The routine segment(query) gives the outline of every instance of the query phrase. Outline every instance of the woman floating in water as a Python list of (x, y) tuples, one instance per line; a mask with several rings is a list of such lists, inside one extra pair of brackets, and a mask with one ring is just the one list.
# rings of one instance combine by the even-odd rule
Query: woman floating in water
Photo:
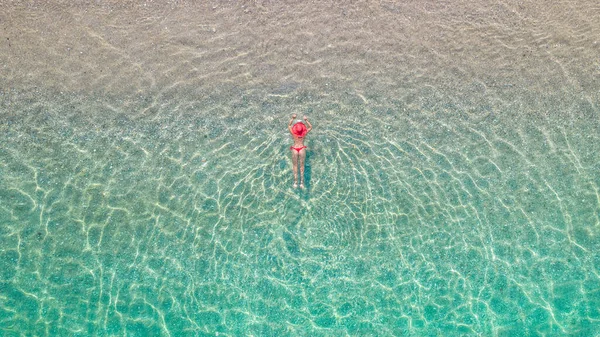
[(304, 189), (304, 166), (307, 146), (304, 145), (304, 137), (312, 130), (312, 126), (305, 115), (303, 118), (304, 122), (300, 120), (294, 121), (297, 115), (293, 114), (288, 126), (289, 130), (292, 135), (294, 141), (294, 145), (290, 147), (292, 153), (292, 157), (294, 180), (294, 188), (298, 187), (298, 167), (300, 167), (300, 187)]

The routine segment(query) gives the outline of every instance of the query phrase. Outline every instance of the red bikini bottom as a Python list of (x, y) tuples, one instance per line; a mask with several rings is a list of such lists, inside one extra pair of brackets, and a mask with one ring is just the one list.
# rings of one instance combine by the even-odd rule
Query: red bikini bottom
[(307, 146), (295, 147), (294, 148), (293, 146), (289, 148), (295, 150), (299, 153), (302, 149), (307, 148)]

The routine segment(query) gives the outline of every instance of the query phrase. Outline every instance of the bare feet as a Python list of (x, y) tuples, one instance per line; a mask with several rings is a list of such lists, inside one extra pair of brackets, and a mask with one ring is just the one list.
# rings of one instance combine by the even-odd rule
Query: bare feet
[(300, 185), (301, 190), (302, 189), (304, 189), (304, 185), (302, 182)]
[[(297, 188), (298, 186), (297, 182), (294, 182), (293, 187), (293, 188)], [(301, 186), (302, 188), (302, 185)]]

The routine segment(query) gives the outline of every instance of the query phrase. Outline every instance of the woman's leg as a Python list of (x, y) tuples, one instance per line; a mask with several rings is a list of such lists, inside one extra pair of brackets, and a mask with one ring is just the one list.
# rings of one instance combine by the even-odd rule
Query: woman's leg
[(303, 188), (304, 188), (304, 170), (306, 153), (305, 149), (302, 149), (299, 154), (299, 164), (298, 164), (300, 167), (300, 187)]
[(298, 181), (298, 156), (299, 158), (298, 152), (292, 149), (291, 151), (292, 153), (293, 175), (294, 173), (294, 188), (297, 187)]

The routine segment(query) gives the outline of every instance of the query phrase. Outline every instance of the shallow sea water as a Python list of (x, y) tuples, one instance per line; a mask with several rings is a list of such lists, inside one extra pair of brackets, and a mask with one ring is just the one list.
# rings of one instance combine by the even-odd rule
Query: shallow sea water
[[(600, 7), (595, 1), (558, 2), (476, 1), (225, 2), (195, 3), (138, 1), (48, 2), (17, 1), (0, 5), (0, 237), (0, 336), (600, 336), (600, 93)], [(309, 116), (315, 128), (307, 138), (306, 190), (293, 190), (287, 123), (292, 113)]]

